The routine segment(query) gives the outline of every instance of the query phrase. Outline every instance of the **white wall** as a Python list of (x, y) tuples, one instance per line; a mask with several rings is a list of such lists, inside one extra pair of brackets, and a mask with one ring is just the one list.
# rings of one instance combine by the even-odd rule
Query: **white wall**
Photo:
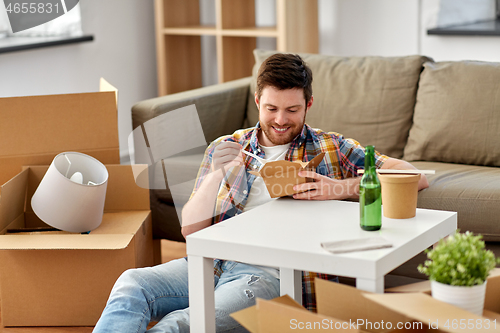
[[(500, 36), (439, 36), (426, 34), (428, 29), (437, 27), (438, 23), (440, 0), (319, 0), (320, 53), (344, 56), (362, 56), (367, 55), (396, 56), (414, 54), (421, 54), (429, 56), (437, 61), (456, 60), (467, 60), (500, 61)], [(449, 10), (450, 3), (454, 3), (457, 11), (451, 16), (441, 16), (441, 22), (455, 22), (459, 19), (472, 20), (479, 18), (487, 18), (485, 12), (487, 8), (493, 9), (492, 0), (484, 0), (483, 6), (471, 14), (471, 6), (479, 0), (443, 0)]]
[(500, 36), (449, 36), (427, 35), (427, 29), (436, 27), (438, 23), (439, 11), (439, 0), (422, 0), (421, 29), (421, 42), (420, 46), (421, 54), (427, 55), (431, 57), (436, 61), (443, 61), (450, 60), (454, 61), (463, 60), (478, 60), (500, 62)]
[(390, 56), (398, 56), (418, 53), (418, 0), (319, 0), (320, 49), (320, 53), (343, 56), (362, 56), (367, 55)]
[(118, 116), (120, 148), (122, 159), (126, 159), (128, 155), (127, 138), (132, 129), (131, 120), (131, 107), (136, 102), (156, 96), (156, 69), (153, 1), (121, 0), (86, 0), (81, 2), (83, 33), (94, 35), (94, 41), (89, 42), (24, 51), (0, 54), (0, 97), (99, 91), (99, 78), (103, 77), (119, 89)]
[[(68, 93), (94, 91), (98, 90), (98, 79), (103, 76), (120, 90), (118, 119), (121, 155), (124, 159), (128, 155), (127, 138), (131, 130), (131, 106), (136, 102), (157, 96), (153, 1), (121, 0), (86, 0), (80, 2), (84, 32), (96, 36), (92, 42), (10, 53), (0, 54), (0, 97), (30, 95)], [(500, 61), (500, 37), (456, 37), (427, 35), (426, 29), (436, 26), (440, 0), (319, 0), (320, 53), (345, 56), (355, 55), (359, 56), (368, 55), (395, 56), (421, 53), (438, 61), (471, 59), (489, 61)], [(205, 85), (216, 83), (215, 38), (207, 37), (203, 42), (204, 57), (203, 66)], [(275, 16), (275, 0), (256, 0), (258, 25), (273, 25)], [(202, 22), (215, 23), (215, 11), (212, 0), (201, 0)], [(273, 39), (259, 39), (258, 48), (274, 48)]]

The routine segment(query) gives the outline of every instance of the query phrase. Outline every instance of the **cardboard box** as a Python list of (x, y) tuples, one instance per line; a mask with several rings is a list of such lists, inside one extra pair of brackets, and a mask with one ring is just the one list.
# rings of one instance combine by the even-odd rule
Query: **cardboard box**
[(426, 280), (424, 281), (418, 282), (400, 286), (385, 289), (385, 293), (409, 293), (414, 292), (412, 293), (418, 292), (425, 293), (429, 295), (431, 295), (431, 285), (430, 280)]
[(326, 153), (321, 153), (308, 162), (296, 161), (292, 162), (282, 160), (278, 161), (266, 162), (259, 172), (254, 171), (250, 171), (251, 174), (263, 178), (264, 182), (269, 193), (272, 199), (273, 198), (291, 195), (299, 192), (293, 190), (293, 185), (301, 184), (313, 180), (303, 177), (299, 177), (298, 173), (303, 170), (314, 170), (321, 162), (325, 154)]
[[(117, 278), (126, 269), (153, 265), (153, 249), (151, 215), (149, 205), (149, 191), (136, 185), (131, 165), (106, 165), (109, 173), (109, 177), (102, 225), (88, 234), (57, 232), (8, 233), (9, 229), (29, 228), (46, 226), (33, 212), (29, 203), (34, 192), (49, 166), (35, 166), (26, 168), (1, 187), (0, 214), (0, 292), (2, 322), (4, 326), (88, 326), (95, 325), (105, 305), (110, 292)], [(146, 165), (132, 167), (147, 169)]]
[(315, 279), (315, 286), (317, 302), (317, 313), (310, 312), (286, 295), (269, 301), (258, 299), (256, 306), (242, 310), (230, 315), (252, 333), (291, 332), (303, 330), (309, 332), (321, 332), (339, 330), (349, 332), (388, 332), (394, 330), (366, 329), (364, 325), (359, 325), (358, 319), (371, 322), (392, 321), (411, 322), (411, 319), (386, 309), (362, 296), (364, 292), (352, 287), (320, 279)]
[[(149, 196), (149, 191), (136, 186), (131, 166), (108, 165), (120, 163), (119, 152), (117, 114), (117, 90), (101, 78), (101, 92), (76, 94), (0, 98), (0, 186), (0, 236), (0, 277), (1, 321), (4, 326), (69, 326), (94, 325), (102, 312), (112, 286), (118, 277), (125, 269), (152, 265), (153, 252)], [(87, 235), (62, 233), (16, 234), (7, 234), (7, 229), (28, 228), (47, 226), (34, 215), (30, 204), (31, 196), (54, 157), (63, 151), (76, 151), (90, 155), (107, 165), (109, 176), (104, 217), (101, 226)], [(32, 166), (23, 171), (22, 166)], [(141, 169), (146, 166), (133, 166)]]
[[(289, 297), (285, 296), (268, 301), (259, 298), (254, 306), (230, 315), (252, 333), (291, 332), (302, 330), (310, 332), (321, 332), (338, 329), (342, 331), (351, 332), (470, 332), (482, 331), (479, 327), (479, 321), (485, 325), (489, 319), (490, 329), (486, 332), (500, 332), (500, 270), (495, 270), (488, 280), (484, 314), (481, 317), (434, 299), (429, 295), (419, 292), (405, 293), (401, 288), (399, 293), (381, 294), (374, 294), (359, 290), (353, 287), (319, 279), (315, 279), (315, 287), (317, 302), (317, 313), (309, 312)], [(457, 325), (460, 326), (460, 321), (474, 323), (474, 329), (466, 329), (454, 328), (453, 319), (457, 320)], [(445, 323), (449, 318), (449, 324), (445, 328)], [(412, 286), (409, 290), (415, 290), (416, 286)]]
[[(230, 315), (244, 327), (252, 333), (268, 333), (301, 331), (302, 330), (309, 332), (328, 331), (331, 323), (334, 327), (336, 322), (342, 322), (330, 317), (309, 312), (287, 295), (285, 295), (268, 301), (257, 297), (256, 305), (234, 313)], [(302, 328), (301, 323), (309, 323), (317, 322), (322, 323), (327, 323), (328, 328), (320, 326), (309, 328), (304, 325)], [(352, 332), (363, 332), (358, 330), (352, 330)]]
[[(500, 277), (500, 268), (494, 268), (490, 273), (487, 280), (487, 291), (485, 301), (485, 308), (490, 308), (495, 307), (495, 312), (500, 312), (500, 302), (496, 302), (500, 299), (500, 279), (497, 277)], [(419, 282), (385, 289), (385, 293), (413, 293), (418, 292), (427, 294), (431, 296), (431, 284), (430, 280), (426, 280)]]
[(84, 153), (94, 157), (105, 164), (120, 164), (118, 132), (116, 92), (105, 80), (101, 79), (101, 92), (91, 93), (0, 98), (0, 186), (20, 172), (22, 166), (33, 165), (49, 165), (57, 154), (66, 151), (74, 151)]

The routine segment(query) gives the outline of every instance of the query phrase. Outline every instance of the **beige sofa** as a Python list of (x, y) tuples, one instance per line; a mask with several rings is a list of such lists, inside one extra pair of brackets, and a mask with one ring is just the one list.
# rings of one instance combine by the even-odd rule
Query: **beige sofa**
[[(362, 145), (373, 144), (377, 150), (392, 157), (408, 160), (421, 169), (436, 169), (436, 175), (429, 177), (430, 187), (419, 193), (418, 207), (425, 208), (457, 211), (459, 228), (483, 234), (490, 248), (496, 249), (496, 242), (500, 242), (500, 151), (500, 64), (468, 61), (456, 62), (436, 62), (425, 56), (389, 57), (342, 57), (318, 55), (302, 55), (313, 71), (313, 87), (314, 103), (305, 121), (310, 125), (329, 131), (334, 131), (359, 141)], [(134, 128), (164, 113), (195, 103), (201, 122), (207, 143), (222, 135), (229, 134), (240, 128), (254, 126), (258, 119), (258, 111), (254, 103), (255, 79), (257, 68), (272, 52), (255, 50), (256, 65), (254, 66), (253, 77), (144, 101), (135, 105), (132, 110)], [(184, 189), (173, 198), (169, 189), (151, 190), (151, 203), (156, 237), (183, 240), (173, 201), (180, 207), (188, 199), (202, 156), (202, 148), (164, 159), (163, 163), (168, 166), (168, 184), (181, 184)], [(149, 170), (154, 177), (164, 177), (158, 160)], [(413, 265), (402, 275), (418, 275)]]

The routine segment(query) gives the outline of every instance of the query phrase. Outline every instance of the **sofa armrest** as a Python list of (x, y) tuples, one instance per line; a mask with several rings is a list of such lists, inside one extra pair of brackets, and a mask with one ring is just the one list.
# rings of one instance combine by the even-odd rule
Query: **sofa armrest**
[(159, 97), (139, 102), (132, 107), (132, 120), (134, 129), (149, 120), (166, 112), (190, 105), (195, 104), (197, 109), (198, 113), (205, 136), (206, 141), (210, 142), (223, 135), (231, 134), (236, 130), (242, 128), (246, 113), (247, 102), (251, 78), (247, 77), (242, 79), (214, 85), (179, 93)]

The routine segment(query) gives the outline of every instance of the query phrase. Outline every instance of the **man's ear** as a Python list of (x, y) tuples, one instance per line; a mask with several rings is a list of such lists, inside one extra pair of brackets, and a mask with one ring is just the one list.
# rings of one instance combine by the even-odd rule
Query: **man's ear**
[(312, 95), (308, 103), (307, 104), (306, 109), (306, 113), (308, 112), (311, 107), (313, 103), (313, 97)]
[(259, 111), (260, 111), (259, 102), (258, 95), (257, 97), (257, 92), (254, 93), (255, 101), (256, 105)]

